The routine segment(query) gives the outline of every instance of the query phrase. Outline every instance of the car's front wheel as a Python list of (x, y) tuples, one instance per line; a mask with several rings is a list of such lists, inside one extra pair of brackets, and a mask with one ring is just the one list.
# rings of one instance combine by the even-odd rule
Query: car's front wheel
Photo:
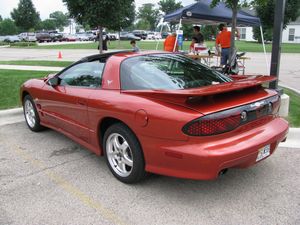
[(44, 129), (44, 127), (40, 125), (40, 119), (36, 108), (33, 100), (31, 96), (30, 95), (26, 95), (23, 100), (23, 110), (25, 119), (28, 126), (31, 130), (36, 132), (40, 131)]
[(142, 149), (136, 137), (132, 131), (125, 125), (120, 123), (117, 123), (108, 128), (104, 135), (103, 144), (106, 161), (108, 166), (115, 177), (119, 180), (125, 183), (134, 183), (138, 182), (144, 178), (146, 174), (145, 169), (145, 164)]

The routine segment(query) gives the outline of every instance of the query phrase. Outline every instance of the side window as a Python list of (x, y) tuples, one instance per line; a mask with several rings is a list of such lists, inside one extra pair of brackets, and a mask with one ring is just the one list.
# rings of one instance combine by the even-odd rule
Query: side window
[(61, 74), (59, 77), (61, 80), (60, 85), (66, 86), (67, 85), (72, 86), (93, 87), (98, 87), (101, 85), (102, 75), (103, 70), (105, 63), (98, 60), (96, 61), (80, 63), (70, 68)]

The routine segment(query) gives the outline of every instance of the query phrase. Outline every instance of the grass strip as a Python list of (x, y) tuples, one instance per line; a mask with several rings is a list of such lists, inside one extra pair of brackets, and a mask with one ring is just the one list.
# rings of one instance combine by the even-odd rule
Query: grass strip
[(291, 127), (300, 127), (300, 95), (297, 93), (289, 89), (285, 88), (284, 89), (284, 93), (288, 95), (290, 97), (289, 108), (289, 113), (288, 118), (287, 118), (289, 122)]
[(55, 73), (56, 72), (40, 71), (30, 71), (8, 70), (0, 70), (0, 109), (4, 109), (13, 108), (21, 106), (21, 103), (19, 97), (19, 89), (22, 84), (27, 80), (33, 78), (41, 78), (51, 73)]
[(72, 64), (74, 62), (68, 61), (53, 61), (31, 60), (13, 60), (11, 61), (0, 61), (0, 65), (21, 65), (36, 66), (40, 66), (57, 67), (66, 67)]

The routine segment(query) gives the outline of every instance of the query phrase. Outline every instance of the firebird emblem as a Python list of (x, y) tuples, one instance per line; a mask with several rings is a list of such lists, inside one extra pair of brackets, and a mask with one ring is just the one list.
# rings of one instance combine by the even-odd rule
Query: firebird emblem
[(111, 80), (107, 80), (107, 84), (109, 85), (114, 81)]
[(256, 102), (250, 105), (251, 108), (258, 108), (266, 103), (264, 102), (266, 101), (258, 101), (260, 102)]

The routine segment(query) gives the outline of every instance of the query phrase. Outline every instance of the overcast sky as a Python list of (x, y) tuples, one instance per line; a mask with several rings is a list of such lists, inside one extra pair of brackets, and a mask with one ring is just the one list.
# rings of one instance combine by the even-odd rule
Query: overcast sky
[[(49, 14), (55, 11), (60, 11), (67, 12), (67, 9), (62, 0), (32, 0), (33, 3), (36, 9), (40, 14), (41, 19), (45, 19), (49, 17)], [(19, 0), (0, 0), (0, 14), (2, 18), (6, 18), (10, 17), (10, 13), (13, 9), (17, 7)], [(135, 0), (136, 8), (140, 7), (142, 4), (147, 3), (153, 3), (158, 4), (156, 3), (160, 1), (158, 0)], [(182, 4), (185, 6), (195, 2), (194, 0), (181, 0)], [(179, 0), (177, 0), (178, 3)]]

